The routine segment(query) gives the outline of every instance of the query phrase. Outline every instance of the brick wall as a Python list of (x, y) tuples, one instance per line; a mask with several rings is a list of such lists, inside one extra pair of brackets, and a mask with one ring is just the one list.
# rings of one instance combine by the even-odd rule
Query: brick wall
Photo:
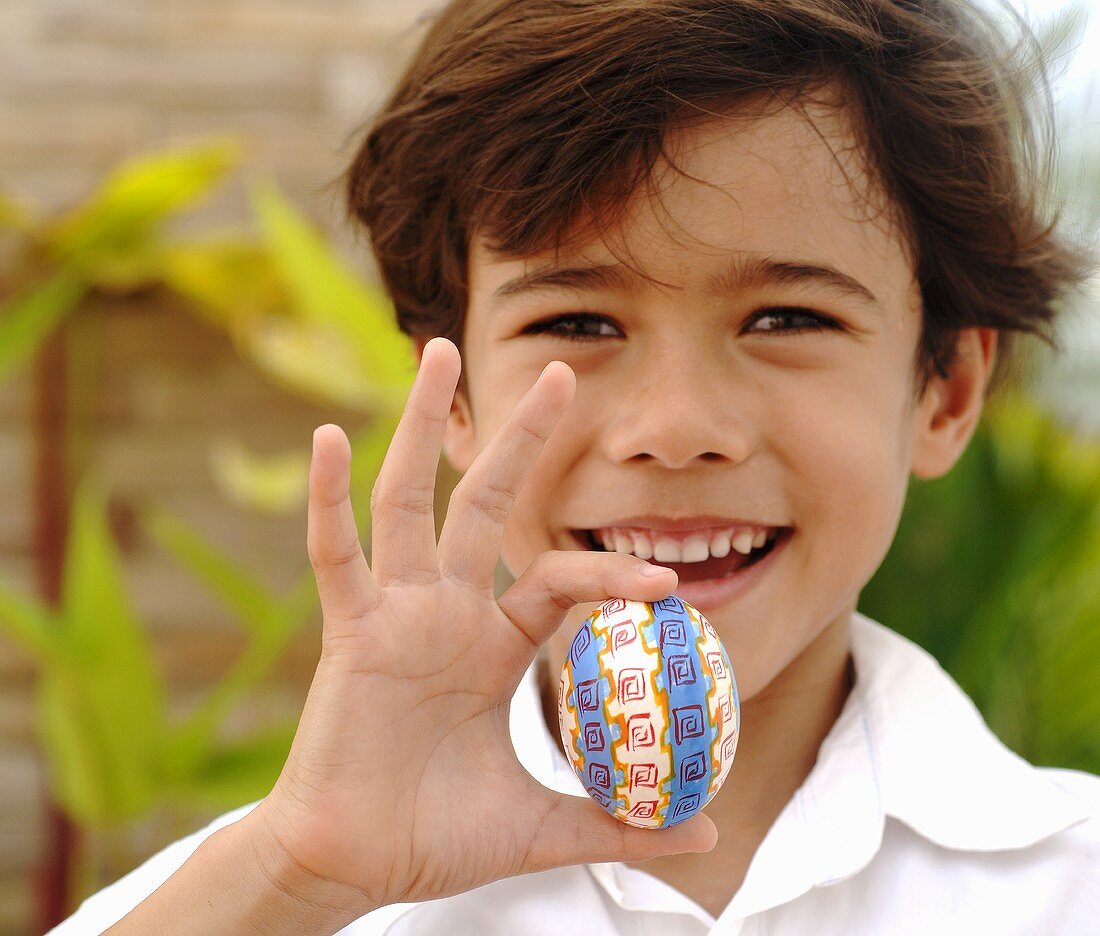
[[(350, 157), (349, 134), (377, 103), (422, 31), (416, 16), (434, 4), (419, 0), (65, 0), (8, 0), (0, 6), (0, 188), (54, 211), (82, 197), (100, 175), (129, 154), (226, 132), (244, 134), (250, 167), (270, 171), (300, 209), (330, 231), (340, 250), (370, 276), (370, 263), (340, 220), (340, 207), (327, 186)], [(359, 415), (313, 406), (275, 387), (256, 368), (238, 359), (226, 338), (175, 303), (146, 298), (82, 310), (68, 325), (73, 402), (69, 435), (76, 467), (99, 466), (122, 505), (156, 501), (186, 515), (202, 533), (274, 586), (297, 577), (307, 566), (304, 510), (290, 517), (265, 517), (232, 508), (216, 492), (207, 461), (211, 441), (230, 433), (255, 452), (270, 453), (308, 446), (313, 427), (330, 420), (350, 428), (360, 424)], [(187, 706), (224, 671), (242, 647), (239, 631), (225, 611), (164, 553), (138, 533), (125, 544), (126, 568), (138, 611), (149, 625), (177, 710)], [(0, 933), (31, 932), (30, 873), (42, 854), (43, 767), (32, 742), (32, 668), (24, 657), (0, 639)], [(31, 478), (33, 451), (30, 367), (0, 385), (0, 577), (27, 589), (34, 588)], [(318, 651), (319, 619), (302, 634), (280, 668), (281, 681), (265, 701), (269, 714), (296, 714), (301, 707)], [(158, 817), (116, 842), (99, 866), (121, 873), (187, 830)], [(237, 177), (182, 225), (241, 224), (248, 218), (243, 185)]]

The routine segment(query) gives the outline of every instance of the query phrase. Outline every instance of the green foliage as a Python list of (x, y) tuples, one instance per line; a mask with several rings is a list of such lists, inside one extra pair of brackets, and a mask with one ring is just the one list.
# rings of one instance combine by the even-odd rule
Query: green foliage
[(61, 269), (44, 281), (32, 285), (23, 292), (0, 304), (0, 380), (27, 361), (42, 342), (56, 327), (59, 322), (75, 308), (86, 292), (84, 284), (68, 270)]
[[(168, 550), (220, 599), (249, 634), (249, 642), (237, 662), (209, 693), (187, 721), (170, 732), (171, 754), (165, 779), (173, 797), (194, 800), (209, 796), (210, 791), (195, 783), (202, 764), (215, 756), (226, 757), (236, 749), (217, 745), (217, 731), (245, 697), (266, 677), (303, 621), (312, 616), (317, 604), (312, 573), (309, 569), (286, 595), (277, 595), (207, 544), (181, 519), (161, 508), (151, 508), (141, 517), (144, 526), (158, 543)], [(294, 730), (280, 729), (279, 735), (288, 743), (277, 761), (268, 761), (264, 793), (270, 787), (285, 759)], [(243, 742), (243, 749), (255, 755), (255, 738)], [(225, 785), (215, 774), (209, 776), (212, 782)]]
[[(255, 183), (252, 188), (254, 205), (268, 247), (276, 267), (283, 273), (294, 297), (295, 320), (331, 337), (350, 354), (353, 369), (367, 377), (368, 406), (389, 410), (403, 407), (415, 370), (409, 339), (396, 328), (391, 304), (382, 292), (357, 279), (271, 184)], [(330, 366), (330, 358), (318, 356), (312, 359), (313, 372)]]
[(273, 514), (285, 513), (288, 505), (301, 505), (311, 456), (306, 448), (299, 448), (268, 456), (257, 456), (250, 452), (245, 445), (235, 438), (225, 437), (212, 443), (209, 455), (212, 473), (218, 480), (221, 490), (231, 502), (258, 511)]
[[(185, 242), (165, 235), (165, 222), (200, 201), (236, 163), (239, 149), (229, 142), (214, 143), (130, 159), (102, 182), (86, 201), (54, 219), (41, 219), (30, 207), (0, 196), (0, 229), (21, 246), (15, 252), (20, 288), (0, 306), (0, 380), (27, 361), (44, 339), (94, 291), (115, 292), (160, 285), (179, 294), (207, 321), (225, 329), (239, 351), (278, 383), (321, 404), (358, 409), (371, 417), (364, 428), (348, 432), (353, 446), (353, 489), (365, 499), (381, 464), (416, 370), (410, 341), (398, 330), (384, 294), (358, 279), (268, 181), (250, 188), (261, 236), (225, 232)], [(286, 594), (277, 594), (201, 539), (181, 518), (155, 506), (141, 516), (146, 532), (223, 602), (248, 636), (240, 656), (185, 719), (168, 718), (164, 684), (143, 626), (128, 601), (121, 561), (107, 527), (105, 487), (89, 476), (75, 494), (59, 609), (0, 582), (0, 628), (37, 662), (36, 730), (49, 762), (52, 793), (65, 811), (88, 828), (113, 829), (162, 806), (186, 810), (222, 810), (267, 794), (288, 754), (297, 719), (264, 726), (243, 737), (226, 737), (228, 720), (266, 679), (296, 632), (316, 611), (316, 588), (309, 567)], [(268, 512), (286, 512), (304, 507), (309, 461), (309, 442), (289, 452), (258, 458), (236, 440), (218, 439), (209, 452), (213, 475), (232, 502)]]
[(118, 168), (85, 201), (56, 219), (40, 219), (34, 211), (10, 198), (0, 195), (0, 227), (19, 236), (14, 267), (20, 272), (16, 293), (0, 304), (0, 381), (26, 362), (40, 344), (66, 316), (72, 313), (92, 290), (132, 288), (145, 283), (160, 264), (162, 228), (167, 220), (205, 196), (230, 168), (236, 156), (236, 147), (226, 141), (182, 150), (133, 158)]
[(149, 278), (147, 255), (156, 251), (158, 236), (165, 220), (203, 199), (239, 159), (239, 147), (225, 140), (214, 144), (147, 155), (128, 160), (109, 175), (87, 200), (44, 227), (41, 235), (60, 264), (80, 270), (89, 282), (121, 287)]
[[(134, 815), (148, 809), (157, 783), (155, 764), (159, 730), (166, 716), (163, 688), (141, 626), (129, 602), (121, 565), (107, 526), (105, 493), (93, 476), (88, 476), (73, 503), (62, 584), (59, 633), (71, 666), (56, 674), (46, 670), (38, 688), (50, 701), (43, 706), (53, 716), (42, 722), (42, 739), (54, 762), (74, 764), (88, 751), (92, 756), (90, 774), (100, 781), (88, 786), (74, 802), (84, 804), (100, 822), (113, 815)], [(80, 747), (69, 744), (76, 735), (82, 736)]]
[(1100, 445), (1080, 438), (1019, 395), (992, 400), (963, 457), (943, 479), (912, 481), (893, 546), (861, 596), (860, 609), (928, 648), (973, 700), (1001, 740), (1031, 762), (1100, 772), (1100, 514)]
[[(249, 189), (259, 228), (259, 239), (243, 233), (223, 233), (194, 241), (162, 239), (136, 252), (127, 263), (116, 261), (110, 267), (160, 283), (189, 300), (195, 312), (227, 332), (241, 356), (253, 362), (278, 385), (317, 404), (363, 412), (370, 417), (367, 427), (348, 434), (353, 447), (354, 485), (361, 493), (369, 493), (415, 374), (416, 364), (409, 338), (399, 331), (385, 293), (355, 275), (310, 223), (293, 208), (270, 181), (253, 181)], [(288, 452), (260, 457), (235, 440), (218, 440), (209, 451), (210, 469), (222, 493), (233, 504), (266, 513), (283, 514), (304, 508), (309, 461), (308, 444)], [(203, 167), (222, 164), (208, 153), (184, 177), (204, 178)], [(98, 216), (96, 212), (80, 212), (79, 217)]]
[(247, 322), (262, 316), (275, 314), (290, 307), (288, 288), (273, 267), (269, 254), (264, 245), (243, 234), (225, 233), (190, 242), (177, 242), (164, 246), (159, 255), (158, 275), (166, 286), (189, 301), (193, 311), (205, 317), (210, 323), (227, 329), (235, 340), (239, 338), (233, 327), (239, 322)]
[(225, 739), (224, 728), (230, 715), (269, 673), (295, 632), (317, 611), (312, 575), (304, 575), (287, 595), (276, 595), (203, 541), (178, 518), (163, 510), (152, 510), (142, 518), (152, 537), (184, 564), (224, 602), (249, 634), (247, 644), (232, 669), (207, 693), (193, 714), (177, 722), (167, 718), (165, 684), (148, 643), (147, 632), (130, 606), (120, 559), (107, 523), (106, 494), (101, 484), (89, 475), (77, 490), (65, 564), (61, 607), (57, 610), (6, 585), (0, 585), (0, 624), (36, 661), (41, 675), (36, 688), (38, 740), (49, 758), (51, 791), (66, 812), (87, 826), (103, 829), (134, 820), (159, 805), (225, 809), (267, 794), (286, 758), (294, 731), (292, 722), (267, 726), (243, 739)]
[[(352, 448), (352, 490), (365, 500), (379, 470), (415, 374), (416, 364), (409, 338), (398, 330), (390, 303), (378, 288), (358, 278), (271, 183), (256, 181), (251, 184), (252, 202), (260, 227), (261, 241), (253, 244), (240, 234), (198, 244), (174, 244), (161, 251), (161, 277), (174, 289), (194, 301), (205, 315), (228, 330), (241, 354), (259, 366), (279, 385), (319, 404), (362, 411), (371, 417), (365, 428), (348, 432)], [(255, 456), (238, 443), (221, 441), (211, 451), (211, 470), (225, 496), (233, 503), (268, 513), (284, 513), (304, 507), (309, 463), (308, 447), (269, 456)]]
[[(225, 140), (132, 158), (113, 171), (83, 202), (55, 219), (43, 219), (13, 199), (0, 197), (0, 226), (24, 238), (18, 261), (25, 281), (20, 291), (0, 305), (0, 380), (25, 363), (45, 337), (94, 290), (126, 290), (160, 284), (188, 299), (196, 313), (227, 331), (239, 352), (284, 387), (321, 405), (336, 405), (370, 415), (367, 427), (352, 433), (354, 480), (359, 492), (369, 492), (417, 369), (409, 340), (397, 327), (387, 297), (376, 287), (359, 279), (269, 181), (255, 181), (249, 186), (261, 237), (227, 232), (190, 241), (168, 238), (164, 223), (204, 199), (239, 160), (240, 146)], [(308, 476), (308, 445), (266, 457), (250, 453), (239, 442), (219, 440), (208, 453), (213, 477), (230, 503), (270, 514), (303, 509)]]

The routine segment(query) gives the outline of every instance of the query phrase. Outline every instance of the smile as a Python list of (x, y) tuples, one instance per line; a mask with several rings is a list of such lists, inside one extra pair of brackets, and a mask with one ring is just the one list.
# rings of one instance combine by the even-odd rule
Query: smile
[[(781, 550), (795, 531), (790, 527), (774, 527), (766, 530), (760, 530), (751, 536), (733, 537), (735, 548), (731, 548), (730, 537), (725, 531), (710, 534), (709, 538), (690, 536), (678, 542), (658, 534), (650, 535), (647, 531), (631, 530), (629, 537), (618, 532), (613, 536), (600, 537), (602, 530), (570, 530), (579, 548), (595, 551), (612, 551), (625, 552), (670, 568), (677, 572), (680, 584), (676, 593), (691, 601), (683, 586), (695, 583), (714, 583), (733, 578), (768, 558), (772, 553)], [(609, 550), (604, 542), (614, 543), (614, 548)]]

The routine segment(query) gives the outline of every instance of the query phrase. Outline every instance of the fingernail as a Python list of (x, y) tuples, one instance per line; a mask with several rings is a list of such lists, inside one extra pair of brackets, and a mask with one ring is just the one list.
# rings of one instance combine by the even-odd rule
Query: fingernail
[(645, 577), (655, 577), (674, 571), (668, 568), (647, 563), (645, 566), (640, 569), (640, 574)]

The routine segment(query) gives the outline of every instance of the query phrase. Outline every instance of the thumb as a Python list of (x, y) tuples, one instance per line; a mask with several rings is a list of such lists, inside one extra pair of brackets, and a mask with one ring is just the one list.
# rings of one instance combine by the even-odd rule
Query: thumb
[(529, 863), (535, 865), (526, 870), (540, 870), (584, 863), (635, 862), (682, 853), (702, 853), (711, 851), (717, 843), (718, 833), (714, 822), (703, 813), (698, 813), (687, 820), (663, 829), (641, 829), (630, 826), (613, 818), (588, 797), (552, 793), (553, 798), (551, 812), (541, 824), (532, 846)]

